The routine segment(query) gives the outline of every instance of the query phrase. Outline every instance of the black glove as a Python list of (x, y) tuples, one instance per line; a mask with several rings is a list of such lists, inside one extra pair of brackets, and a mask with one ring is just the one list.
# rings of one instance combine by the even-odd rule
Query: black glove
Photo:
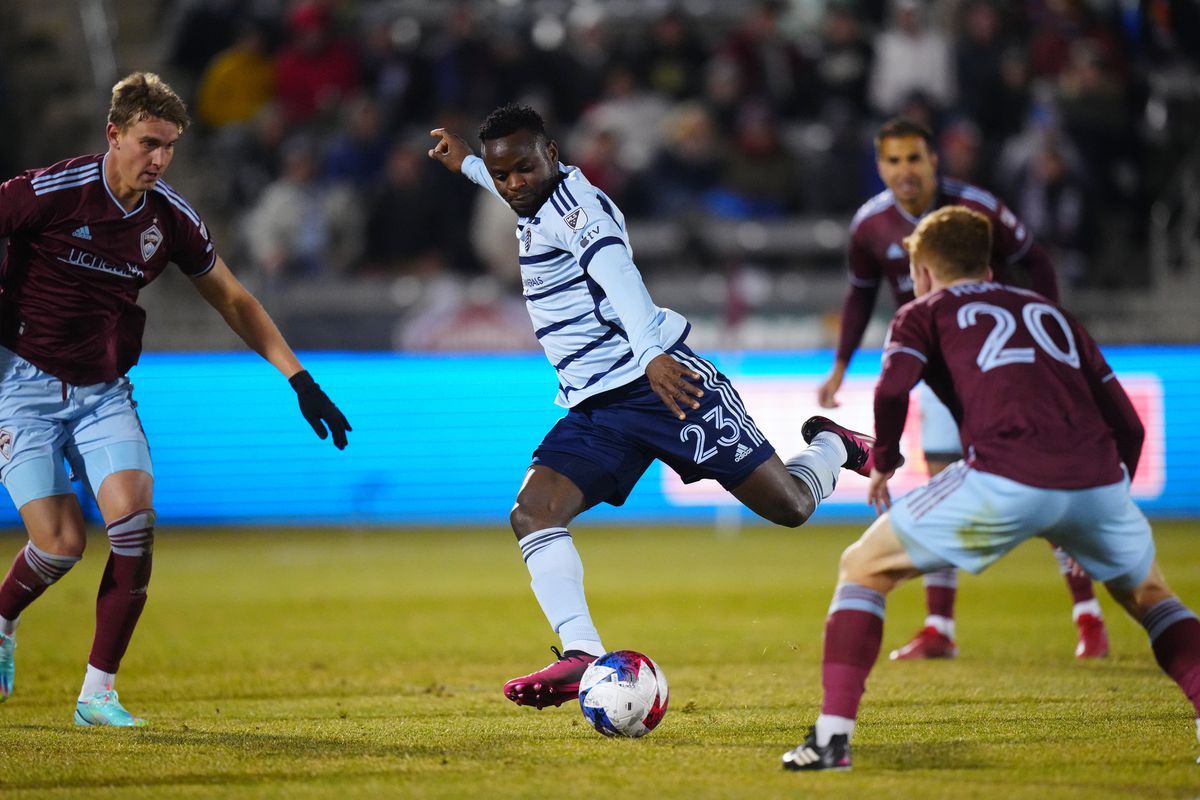
[(302, 370), (289, 378), (289, 382), (297, 394), (301, 413), (322, 441), (327, 437), (326, 424), (333, 437), (333, 443), (340, 450), (346, 447), (348, 443), (346, 432), (352, 429), (346, 418), (314, 380), (307, 370)]

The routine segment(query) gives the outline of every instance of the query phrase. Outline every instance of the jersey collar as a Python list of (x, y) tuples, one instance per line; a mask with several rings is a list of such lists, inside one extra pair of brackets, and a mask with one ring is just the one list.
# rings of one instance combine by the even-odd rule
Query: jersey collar
[(139, 212), (145, 205), (147, 192), (144, 192), (140, 201), (133, 209), (127, 212), (124, 207), (115, 196), (108, 185), (106, 168), (108, 153), (105, 153), (101, 164), (102, 168), (101, 173), (102, 183), (107, 194), (110, 198), (121, 214), (123, 218), (128, 218)]

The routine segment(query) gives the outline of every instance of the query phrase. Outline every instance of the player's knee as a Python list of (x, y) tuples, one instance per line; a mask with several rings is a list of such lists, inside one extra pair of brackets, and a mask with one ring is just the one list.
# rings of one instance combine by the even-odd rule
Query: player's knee
[(778, 509), (771, 517), (771, 521), (778, 525), (790, 528), (794, 528), (799, 527), (805, 523), (811, 514), (811, 508), (805, 508), (802, 503), (796, 503)]
[(114, 554), (122, 556), (149, 556), (153, 551), (155, 511), (148, 508), (135, 511), (114, 521), (107, 526), (107, 534), (110, 541), (111, 550)]
[(843, 583), (848, 582), (860, 583), (868, 577), (868, 566), (864, 551), (860, 544), (856, 542), (845, 549), (841, 555), (839, 562), (839, 581)]
[(535, 531), (554, 526), (562, 523), (557, 523), (553, 501), (532, 502), (519, 497), (510, 513), (510, 524), (515, 534), (519, 538)]

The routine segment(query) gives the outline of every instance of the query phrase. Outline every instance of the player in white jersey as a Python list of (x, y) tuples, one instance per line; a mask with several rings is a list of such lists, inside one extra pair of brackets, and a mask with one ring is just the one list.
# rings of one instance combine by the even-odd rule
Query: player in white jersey
[(606, 652), (588, 611), (583, 586), (583, 567), (567, 527), (578, 514), (602, 501), (620, 506), (648, 466), (657, 458), (678, 472), (685, 481), (714, 478), (751, 510), (776, 524), (799, 527), (832, 491), (842, 466), (869, 475), (869, 439), (816, 416), (801, 427), (809, 447), (784, 464), (749, 417), (735, 389), (715, 367), (683, 344), (689, 327), (682, 315), (653, 303), (635, 266), (622, 212), (575, 167), (560, 164), (557, 144), (547, 136), (541, 117), (531, 108), (507, 104), (493, 112), (481, 126), (482, 158), (475, 156), (465, 141), (442, 128), (431, 132), (438, 139), (429, 156), (495, 194), (518, 214), (516, 233), (524, 294), (535, 332), (558, 376), (557, 403), (569, 409), (535, 451), (510, 516), (539, 603), (564, 647), (554, 664), (506, 683), (503, 693), (517, 705), (556, 706), (577, 696), (579, 679), (591, 660)]

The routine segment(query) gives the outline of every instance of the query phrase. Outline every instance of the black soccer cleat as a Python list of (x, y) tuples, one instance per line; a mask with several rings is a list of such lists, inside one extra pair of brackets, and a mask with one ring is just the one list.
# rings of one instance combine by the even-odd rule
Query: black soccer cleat
[[(844, 444), (847, 454), (843, 467), (868, 478), (873, 467), (872, 450), (875, 441), (873, 437), (847, 428), (824, 416), (812, 416), (802, 424), (801, 433), (806, 443), (811, 443), (817, 434), (827, 431), (838, 436)], [(901, 458), (897, 468), (903, 465), (905, 459)]]
[(849, 737), (845, 734), (832, 735), (828, 744), (822, 747), (817, 745), (816, 728), (812, 726), (804, 742), (782, 755), (782, 766), (786, 769), (794, 771), (849, 771), (851, 767), (851, 753), (849, 743)]

